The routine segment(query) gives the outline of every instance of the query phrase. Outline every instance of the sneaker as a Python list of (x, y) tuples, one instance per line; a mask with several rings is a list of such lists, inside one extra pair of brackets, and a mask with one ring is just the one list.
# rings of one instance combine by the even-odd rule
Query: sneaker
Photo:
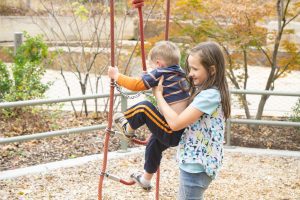
[(125, 139), (127, 139), (127, 140), (133, 137), (134, 135), (134, 131), (133, 133), (129, 133), (126, 128), (126, 126), (128, 122), (128, 121), (125, 117), (123, 113), (115, 113), (113, 117), (113, 120), (115, 125), (119, 132), (118, 135), (119, 135)]
[(132, 180), (141, 186), (144, 190), (149, 191), (153, 188), (152, 187), (151, 185), (146, 185), (141, 182), (142, 174), (140, 173), (132, 173), (134, 174), (130, 174), (132, 175), (130, 176)]

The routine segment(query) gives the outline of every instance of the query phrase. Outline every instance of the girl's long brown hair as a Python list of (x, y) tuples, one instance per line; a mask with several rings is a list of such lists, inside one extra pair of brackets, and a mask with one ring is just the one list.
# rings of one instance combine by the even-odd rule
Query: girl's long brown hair
[[(191, 80), (189, 80), (190, 84), (191, 98), (191, 102), (195, 96), (199, 94), (203, 90), (215, 87), (220, 91), (222, 108), (226, 119), (230, 117), (231, 110), (229, 93), (227, 81), (225, 75), (225, 61), (223, 53), (221, 49), (217, 43), (209, 41), (210, 42), (203, 42), (191, 49), (189, 55), (196, 56), (199, 58), (199, 62), (203, 65), (207, 72), (208, 76), (207, 80), (200, 86), (195, 86)], [(186, 64), (187, 76), (190, 71), (187, 60), (186, 59)], [(215, 73), (212, 73), (212, 66), (215, 66)]]

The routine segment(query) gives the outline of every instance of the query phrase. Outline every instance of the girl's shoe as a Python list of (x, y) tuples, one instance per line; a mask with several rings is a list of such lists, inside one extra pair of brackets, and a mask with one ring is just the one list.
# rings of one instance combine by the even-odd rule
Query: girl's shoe
[(132, 173), (134, 174), (130, 174), (132, 175), (130, 176), (133, 181), (139, 184), (139, 186), (141, 186), (144, 190), (149, 191), (153, 188), (152, 187), (149, 183), (149, 185), (146, 185), (141, 182), (142, 174), (140, 173)]

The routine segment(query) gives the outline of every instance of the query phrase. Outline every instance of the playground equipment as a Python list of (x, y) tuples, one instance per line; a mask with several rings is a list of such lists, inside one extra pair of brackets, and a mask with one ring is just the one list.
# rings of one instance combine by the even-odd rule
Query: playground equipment
[[(112, 128), (113, 105), (114, 97), (114, 90), (116, 85), (114, 80), (111, 78), (110, 85), (109, 111), (108, 118), (108, 123), (107, 127), (105, 131), (105, 139), (103, 151), (103, 159), (102, 168), (100, 174), (98, 189), (98, 200), (102, 200), (102, 193), (104, 177), (106, 177), (112, 180), (117, 181), (123, 184), (128, 185), (134, 185), (135, 183), (133, 180), (127, 181), (116, 176), (107, 173), (106, 170), (107, 165), (108, 145), (110, 137), (110, 134), (115, 134), (115, 131), (111, 130)], [(144, 30), (142, 8), (144, 4), (144, 0), (132, 0), (133, 7), (138, 9), (139, 21), (139, 26), (141, 50), (143, 72), (147, 72), (145, 56), (144, 39)], [(111, 66), (115, 66), (115, 49), (114, 26), (114, 0), (110, 0), (110, 22), (111, 44)], [(170, 0), (167, 0), (166, 5), (167, 8), (166, 13), (166, 21), (165, 36), (165, 40), (169, 40), (169, 30), (170, 8)], [(156, 199), (159, 200), (159, 186), (160, 170), (158, 169), (156, 176)], [(141, 141), (133, 137), (132, 141), (137, 144), (146, 145), (148, 141), (148, 139), (145, 141)]]

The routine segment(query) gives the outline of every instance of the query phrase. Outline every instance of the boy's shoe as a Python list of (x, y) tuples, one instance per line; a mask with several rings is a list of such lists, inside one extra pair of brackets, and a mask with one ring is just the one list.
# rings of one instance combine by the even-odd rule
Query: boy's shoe
[(132, 173), (134, 174), (130, 174), (132, 175), (130, 176), (132, 180), (141, 186), (144, 190), (149, 191), (153, 188), (152, 187), (149, 183), (149, 185), (146, 185), (141, 182), (142, 174), (140, 173)]
[(134, 132), (130, 133), (127, 130), (126, 125), (128, 124), (128, 120), (125, 117), (123, 113), (115, 113), (113, 117), (113, 120), (115, 125), (119, 132), (120, 133), (116, 136), (120, 136), (127, 140), (132, 138), (134, 136)]

